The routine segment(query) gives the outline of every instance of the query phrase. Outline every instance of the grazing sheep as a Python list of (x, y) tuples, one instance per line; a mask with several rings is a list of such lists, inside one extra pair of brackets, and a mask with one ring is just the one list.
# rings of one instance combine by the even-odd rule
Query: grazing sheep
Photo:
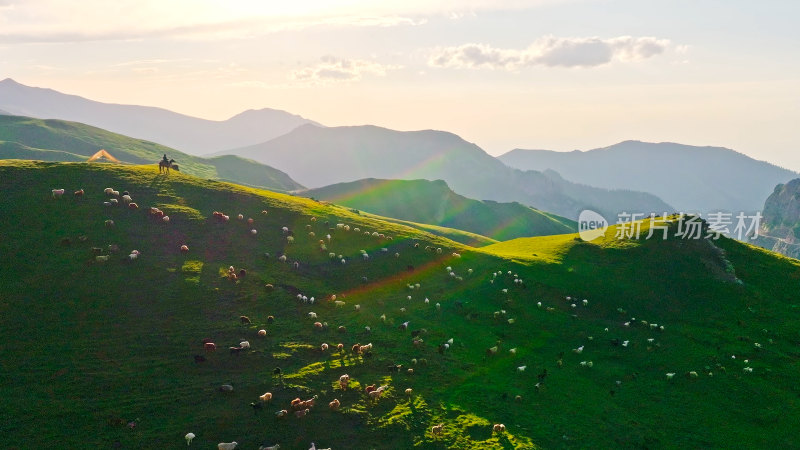
[(405, 394), (408, 396), (412, 395), (413, 391), (413, 389), (412, 388), (409, 388), (405, 389)]
[(493, 432), (497, 432), (500, 433), (505, 432), (506, 427), (505, 426), (504, 424), (494, 424), (493, 427)]
[(522, 366), (517, 367), (518, 372), (524, 372), (527, 366), (524, 365)]
[(122, 199), (125, 204), (128, 204), (132, 202), (132, 197), (129, 195), (126, 194), (122, 196)]
[(286, 262), (287, 260), (287, 259), (286, 255), (282, 255), (278, 258), (280, 262)]
[(242, 315), (241, 317), (240, 315), (240, 320), (241, 324), (251, 324), (251, 320), (246, 316)]
[(166, 223), (168, 223), (170, 220), (169, 216), (166, 215), (162, 217), (162, 221)]
[(241, 342), (240, 342), (239, 346), (244, 349), (250, 349), (250, 343), (247, 341), (243, 341)]
[(243, 349), (244, 348), (240, 346), (238, 347), (229, 347), (230, 353), (230, 354), (238, 356)]
[(666, 373), (666, 378), (669, 380), (673, 379), (673, 378), (675, 375), (675, 373)]
[(114, 221), (109, 219), (110, 220), (105, 220), (104, 224), (105, 224), (106, 227), (113, 227), (115, 225)]
[(327, 351), (329, 347), (327, 343), (322, 343), (320, 347), (320, 350), (323, 352)]
[(233, 386), (229, 384), (224, 384), (219, 387), (219, 389), (220, 391), (225, 392), (232, 392), (233, 390)]
[(108, 255), (105, 255), (101, 256), (96, 256), (95, 259), (96, 262), (106, 262), (109, 260), (110, 256)]
[(250, 231), (251, 235), (257, 235), (257, 230), (255, 229), (251, 229)]
[(218, 446), (218, 450), (234, 450), (238, 444), (236, 441), (234, 441), (230, 443), (219, 443)]
[(216, 346), (215, 343), (211, 342), (208, 342), (204, 343), (204, 350), (206, 350), (208, 352), (212, 352), (216, 350)]
[(272, 397), (272, 393), (268, 392), (267, 392), (259, 396), (260, 401), (265, 403), (271, 401)]
[(314, 312), (309, 312), (308, 315), (308, 317), (312, 319), (316, 319), (317, 318), (317, 314)]
[(487, 356), (491, 356), (496, 355), (498, 351), (498, 347), (496, 346), (489, 348), (486, 350)]
[(302, 418), (306, 416), (310, 411), (310, 409), (306, 408), (307, 409), (296, 411), (295, 412), (295, 416), (298, 418)]
[(65, 189), (61, 188), (63, 189), (53, 189), (52, 192), (52, 197), (55, 198), (61, 198), (63, 195), (65, 191)]
[(263, 337), (267, 335), (267, 333), (265, 329), (262, 329), (258, 331), (258, 336)]
[(84, 191), (83, 189), (79, 189), (81, 190), (74, 191), (74, 197), (79, 198), (77, 197), (82, 197), (84, 195)]
[(686, 376), (690, 378), (696, 378), (699, 376), (697, 372), (695, 371), (691, 371), (687, 372)]
[(190, 432), (185, 435), (185, 439), (187, 443), (187, 446), (189, 446), (194, 438), (195, 438), (195, 434)]
[(337, 300), (335, 301), (334, 302), (335, 306), (340, 307), (342, 307), (346, 304), (344, 303), (346, 302)]
[(314, 322), (313, 326), (317, 329), (321, 329), (323, 328), (323, 324), (320, 322)]
[(577, 354), (581, 354), (583, 352), (584, 346), (580, 346), (580, 347), (573, 349), (573, 352)]
[(288, 411), (286, 410), (279, 410), (281, 411), (277, 411), (275, 414), (277, 418), (281, 418), (285, 417), (288, 413)]
[(183, 253), (187, 253), (189, 250), (188, 246), (186, 245), (181, 245), (180, 250)]
[(334, 411), (338, 410), (340, 406), (340, 401), (337, 399), (332, 400), (334, 401), (329, 402), (329, 408)]
[(342, 333), (346, 333), (346, 331), (347, 331), (345, 326), (339, 326), (337, 329), (338, 332)]
[(273, 446), (261, 446), (260, 445), (259, 450), (279, 450), (281, 445), (277, 444)]
[(443, 428), (443, 424), (441, 423), (432, 427), (431, 431), (434, 436), (438, 436), (442, 434)]

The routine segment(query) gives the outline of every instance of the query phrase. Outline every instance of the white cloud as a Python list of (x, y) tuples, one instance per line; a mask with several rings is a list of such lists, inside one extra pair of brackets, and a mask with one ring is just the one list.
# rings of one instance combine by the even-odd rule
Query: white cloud
[(565, 67), (593, 67), (609, 63), (614, 60), (633, 61), (649, 58), (662, 53), (671, 45), (669, 40), (650, 37), (640, 37), (622, 36), (609, 39), (601, 39), (596, 37), (584, 38), (563, 38), (547, 36), (537, 40), (526, 49), (509, 49), (495, 48), (488, 45), (471, 43), (455, 47), (436, 48), (431, 52), (428, 62), (430, 66), (446, 68), (471, 68), (501, 69), (513, 71), (532, 66)]
[(346, 81), (357, 81), (361, 79), (363, 75), (368, 74), (378, 76), (385, 76), (389, 70), (393, 70), (400, 69), (402, 66), (386, 65), (371, 61), (355, 59), (348, 59), (336, 58), (332, 56), (324, 56), (319, 64), (293, 71), (290, 75), (290, 79), (296, 81), (317, 84)]

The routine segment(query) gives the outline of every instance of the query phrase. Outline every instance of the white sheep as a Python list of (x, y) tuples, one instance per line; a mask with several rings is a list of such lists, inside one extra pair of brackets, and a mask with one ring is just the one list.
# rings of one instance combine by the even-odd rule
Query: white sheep
[(166, 223), (168, 223), (170, 221), (170, 217), (166, 215), (162, 217), (162, 221)]
[(251, 229), (250, 232), (252, 235), (256, 235), (257, 234), (257, 230), (255, 229)]
[(344, 301), (336, 300), (338, 301), (334, 301), (336, 307), (342, 307), (346, 304), (345, 303)]
[(308, 315), (309, 318), (313, 319), (317, 319), (317, 314), (314, 312), (309, 312)]
[(675, 375), (675, 373), (666, 373), (666, 378), (669, 380), (673, 379), (673, 378)]
[(130, 195), (126, 194), (122, 196), (122, 199), (125, 204), (132, 202), (132, 198)]
[(185, 435), (185, 439), (187, 443), (187, 446), (189, 446), (194, 438), (195, 438), (195, 434), (190, 432)]
[(241, 341), (239, 345), (241, 348), (246, 349), (250, 349), (250, 343), (247, 341)]
[(218, 446), (218, 450), (234, 450), (238, 444), (236, 441), (234, 441), (230, 443), (219, 443)]
[(517, 367), (518, 372), (524, 372), (527, 366), (525, 365)]
[(63, 195), (65, 191), (65, 189), (61, 188), (63, 189), (54, 189), (52, 190), (52, 194), (53, 198), (61, 198)]
[(583, 352), (584, 348), (583, 344), (582, 346), (581, 346), (577, 348), (573, 349), (573, 352), (577, 354), (581, 354)]

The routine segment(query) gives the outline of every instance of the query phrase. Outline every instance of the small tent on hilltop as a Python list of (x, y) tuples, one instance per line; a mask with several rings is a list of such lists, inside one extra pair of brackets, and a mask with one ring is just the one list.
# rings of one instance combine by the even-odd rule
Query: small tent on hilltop
[(114, 157), (104, 149), (101, 149), (93, 155), (87, 160), (87, 162), (91, 162), (101, 159), (99, 158), (104, 158), (109, 161), (117, 163), (120, 163), (120, 161)]

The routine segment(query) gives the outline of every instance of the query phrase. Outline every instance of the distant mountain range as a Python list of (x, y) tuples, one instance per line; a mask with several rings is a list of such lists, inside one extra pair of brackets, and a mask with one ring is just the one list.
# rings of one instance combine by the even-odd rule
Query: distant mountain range
[(214, 154), (234, 154), (264, 163), (289, 173), (300, 183), (312, 188), (367, 178), (444, 180), (457, 194), (476, 199), (509, 202), (514, 201), (569, 218), (576, 218), (581, 210), (588, 208), (614, 218), (619, 211), (673, 211), (671, 207), (657, 197), (643, 192), (600, 189), (567, 181), (554, 172), (524, 171), (510, 168), (478, 147), (451, 133), (430, 130), (403, 132), (372, 126), (338, 127), (325, 128), (312, 125), (303, 125), (282, 136), (261, 144), (220, 152)]
[(783, 183), (797, 177), (797, 173), (747, 156), (726, 148), (716, 147), (700, 147), (670, 143), (648, 143), (636, 141), (627, 141), (608, 147), (585, 151), (561, 152), (542, 150), (525, 150), (517, 149), (500, 156), (499, 160), (512, 167), (524, 170), (554, 170), (568, 180), (609, 189), (631, 189), (652, 193), (682, 211), (707, 213), (719, 211), (736, 212), (753, 212), (762, 208), (764, 200), (772, 191), (776, 184)]
[(202, 158), (185, 154), (173, 149), (151, 142), (132, 138), (83, 124), (59, 120), (44, 120), (18, 116), (2, 115), (0, 119), (0, 159), (35, 159), (47, 161), (67, 161), (78, 162), (85, 161), (99, 150), (104, 149), (120, 161), (135, 164), (152, 164), (155, 172), (156, 164), (164, 153), (176, 160), (182, 172), (206, 178), (223, 180), (280, 191), (296, 190), (304, 187), (281, 171), (237, 156), (227, 156), (212, 158)]
[(469, 199), (453, 192), (444, 181), (365, 179), (348, 183), (342, 183), (300, 192), (298, 194), (343, 205), (387, 217), (463, 230), (502, 241), (520, 237), (576, 233), (577, 223), (568, 219), (531, 208), (518, 203), (502, 203)]
[(64, 94), (54, 90), (25, 86), (11, 79), (0, 80), (0, 109), (10, 114), (46, 119), (59, 119), (79, 122), (128, 136), (157, 142), (191, 155), (201, 155), (224, 149), (260, 143), (286, 133), (300, 125), (316, 122), (283, 111), (271, 109), (249, 110), (224, 121), (215, 121), (197, 118), (172, 112), (162, 108), (102, 103), (77, 96)]

